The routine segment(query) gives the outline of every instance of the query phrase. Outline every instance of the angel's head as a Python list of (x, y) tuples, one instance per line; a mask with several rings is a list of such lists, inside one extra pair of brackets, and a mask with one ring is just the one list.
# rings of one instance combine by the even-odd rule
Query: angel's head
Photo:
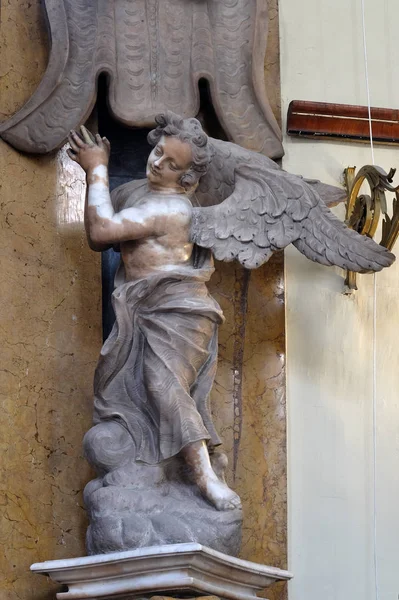
[(148, 136), (148, 142), (155, 147), (149, 157), (147, 165), (147, 177), (151, 185), (159, 189), (170, 189), (187, 193), (194, 191), (200, 179), (206, 172), (213, 155), (211, 145), (198, 120), (194, 118), (184, 119), (171, 112), (156, 116), (157, 128), (151, 131)]

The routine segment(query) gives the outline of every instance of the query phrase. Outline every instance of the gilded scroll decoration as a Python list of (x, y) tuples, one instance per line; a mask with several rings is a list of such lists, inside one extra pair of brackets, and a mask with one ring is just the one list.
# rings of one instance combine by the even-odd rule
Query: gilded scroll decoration
[[(370, 238), (374, 238), (382, 215), (383, 215), (382, 228), (382, 235), (379, 244), (389, 250), (392, 249), (399, 235), (399, 186), (394, 187), (392, 184), (396, 169), (391, 168), (387, 174), (380, 166), (366, 165), (361, 168), (356, 175), (356, 167), (348, 167), (344, 173), (348, 195), (346, 218), (346, 222), (349, 227), (357, 232)], [(345, 283), (350, 291), (357, 290), (356, 273), (348, 270)], [(392, 218), (388, 213), (386, 192), (391, 192), (395, 194), (392, 206)], [(370, 194), (360, 192), (364, 183), (367, 183), (370, 189)], [(372, 271), (363, 271), (367, 274)]]

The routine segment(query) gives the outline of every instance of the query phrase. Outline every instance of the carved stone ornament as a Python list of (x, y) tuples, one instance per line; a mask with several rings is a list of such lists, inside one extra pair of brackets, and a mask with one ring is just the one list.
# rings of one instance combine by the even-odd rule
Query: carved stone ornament
[(228, 137), (236, 143), (275, 158), (282, 157), (281, 133), (265, 94), (264, 63), (267, 42), (268, 14), (268, 0), (101, 0), (89, 2), (82, 0), (45, 0), (51, 48), (47, 70), (37, 90), (19, 112), (0, 126), (0, 136), (16, 148), (27, 152), (46, 153), (62, 145), (70, 131), (86, 121), (95, 103), (97, 78), (101, 72), (109, 75), (109, 108), (114, 117), (128, 126), (150, 127), (155, 124), (155, 115), (169, 109), (187, 117), (195, 117), (199, 109), (198, 80), (204, 78), (209, 82), (212, 101), (219, 119)]

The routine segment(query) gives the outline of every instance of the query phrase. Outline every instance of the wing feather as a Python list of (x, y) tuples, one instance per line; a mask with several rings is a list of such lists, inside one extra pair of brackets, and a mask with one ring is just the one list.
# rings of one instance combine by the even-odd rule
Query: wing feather
[(321, 200), (309, 212), (308, 217), (302, 222), (303, 228), (299, 238), (293, 245), (308, 258), (322, 264), (334, 265), (357, 272), (366, 271), (378, 271), (391, 265), (395, 259), (394, 255), (385, 248), (377, 244), (373, 240), (350, 229), (342, 222), (326, 207)]
[(275, 188), (268, 185), (263, 171), (256, 165), (252, 167), (246, 164), (237, 167), (235, 171), (235, 186), (233, 192), (224, 201), (217, 205), (194, 209), (191, 238), (196, 244), (203, 247), (211, 248), (216, 259), (228, 261), (238, 259), (242, 265), (248, 268), (256, 268), (268, 260), (274, 252), (286, 246), (299, 236), (300, 231), (285, 214), (288, 200), (277, 180)]

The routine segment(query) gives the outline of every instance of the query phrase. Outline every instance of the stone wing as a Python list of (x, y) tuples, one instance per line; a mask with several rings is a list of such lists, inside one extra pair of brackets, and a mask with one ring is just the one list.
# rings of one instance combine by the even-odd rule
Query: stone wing
[(332, 214), (318, 194), (314, 187), (301, 178), (278, 169), (266, 169), (245, 165), (236, 168), (234, 192), (219, 205), (194, 209), (191, 238), (199, 246), (211, 249), (216, 259), (226, 261), (238, 260), (245, 268), (256, 268), (268, 260), (275, 251), (281, 250), (291, 243), (308, 258), (325, 265), (334, 265), (353, 271), (378, 271), (395, 261), (395, 256), (372, 240), (353, 231)]
[[(236, 169), (240, 165), (250, 165), (260, 173), (269, 173), (268, 178), (273, 171), (280, 171), (281, 169), (277, 163), (262, 154), (253, 152), (240, 146), (215, 139), (209, 138), (214, 150), (214, 156), (205, 175), (201, 179), (196, 192), (197, 204), (203, 207), (218, 204), (231, 195), (235, 187)], [(305, 181), (323, 201), (329, 208), (347, 200), (347, 193), (345, 189), (323, 183), (318, 180), (305, 178), (299, 175), (295, 177)]]

